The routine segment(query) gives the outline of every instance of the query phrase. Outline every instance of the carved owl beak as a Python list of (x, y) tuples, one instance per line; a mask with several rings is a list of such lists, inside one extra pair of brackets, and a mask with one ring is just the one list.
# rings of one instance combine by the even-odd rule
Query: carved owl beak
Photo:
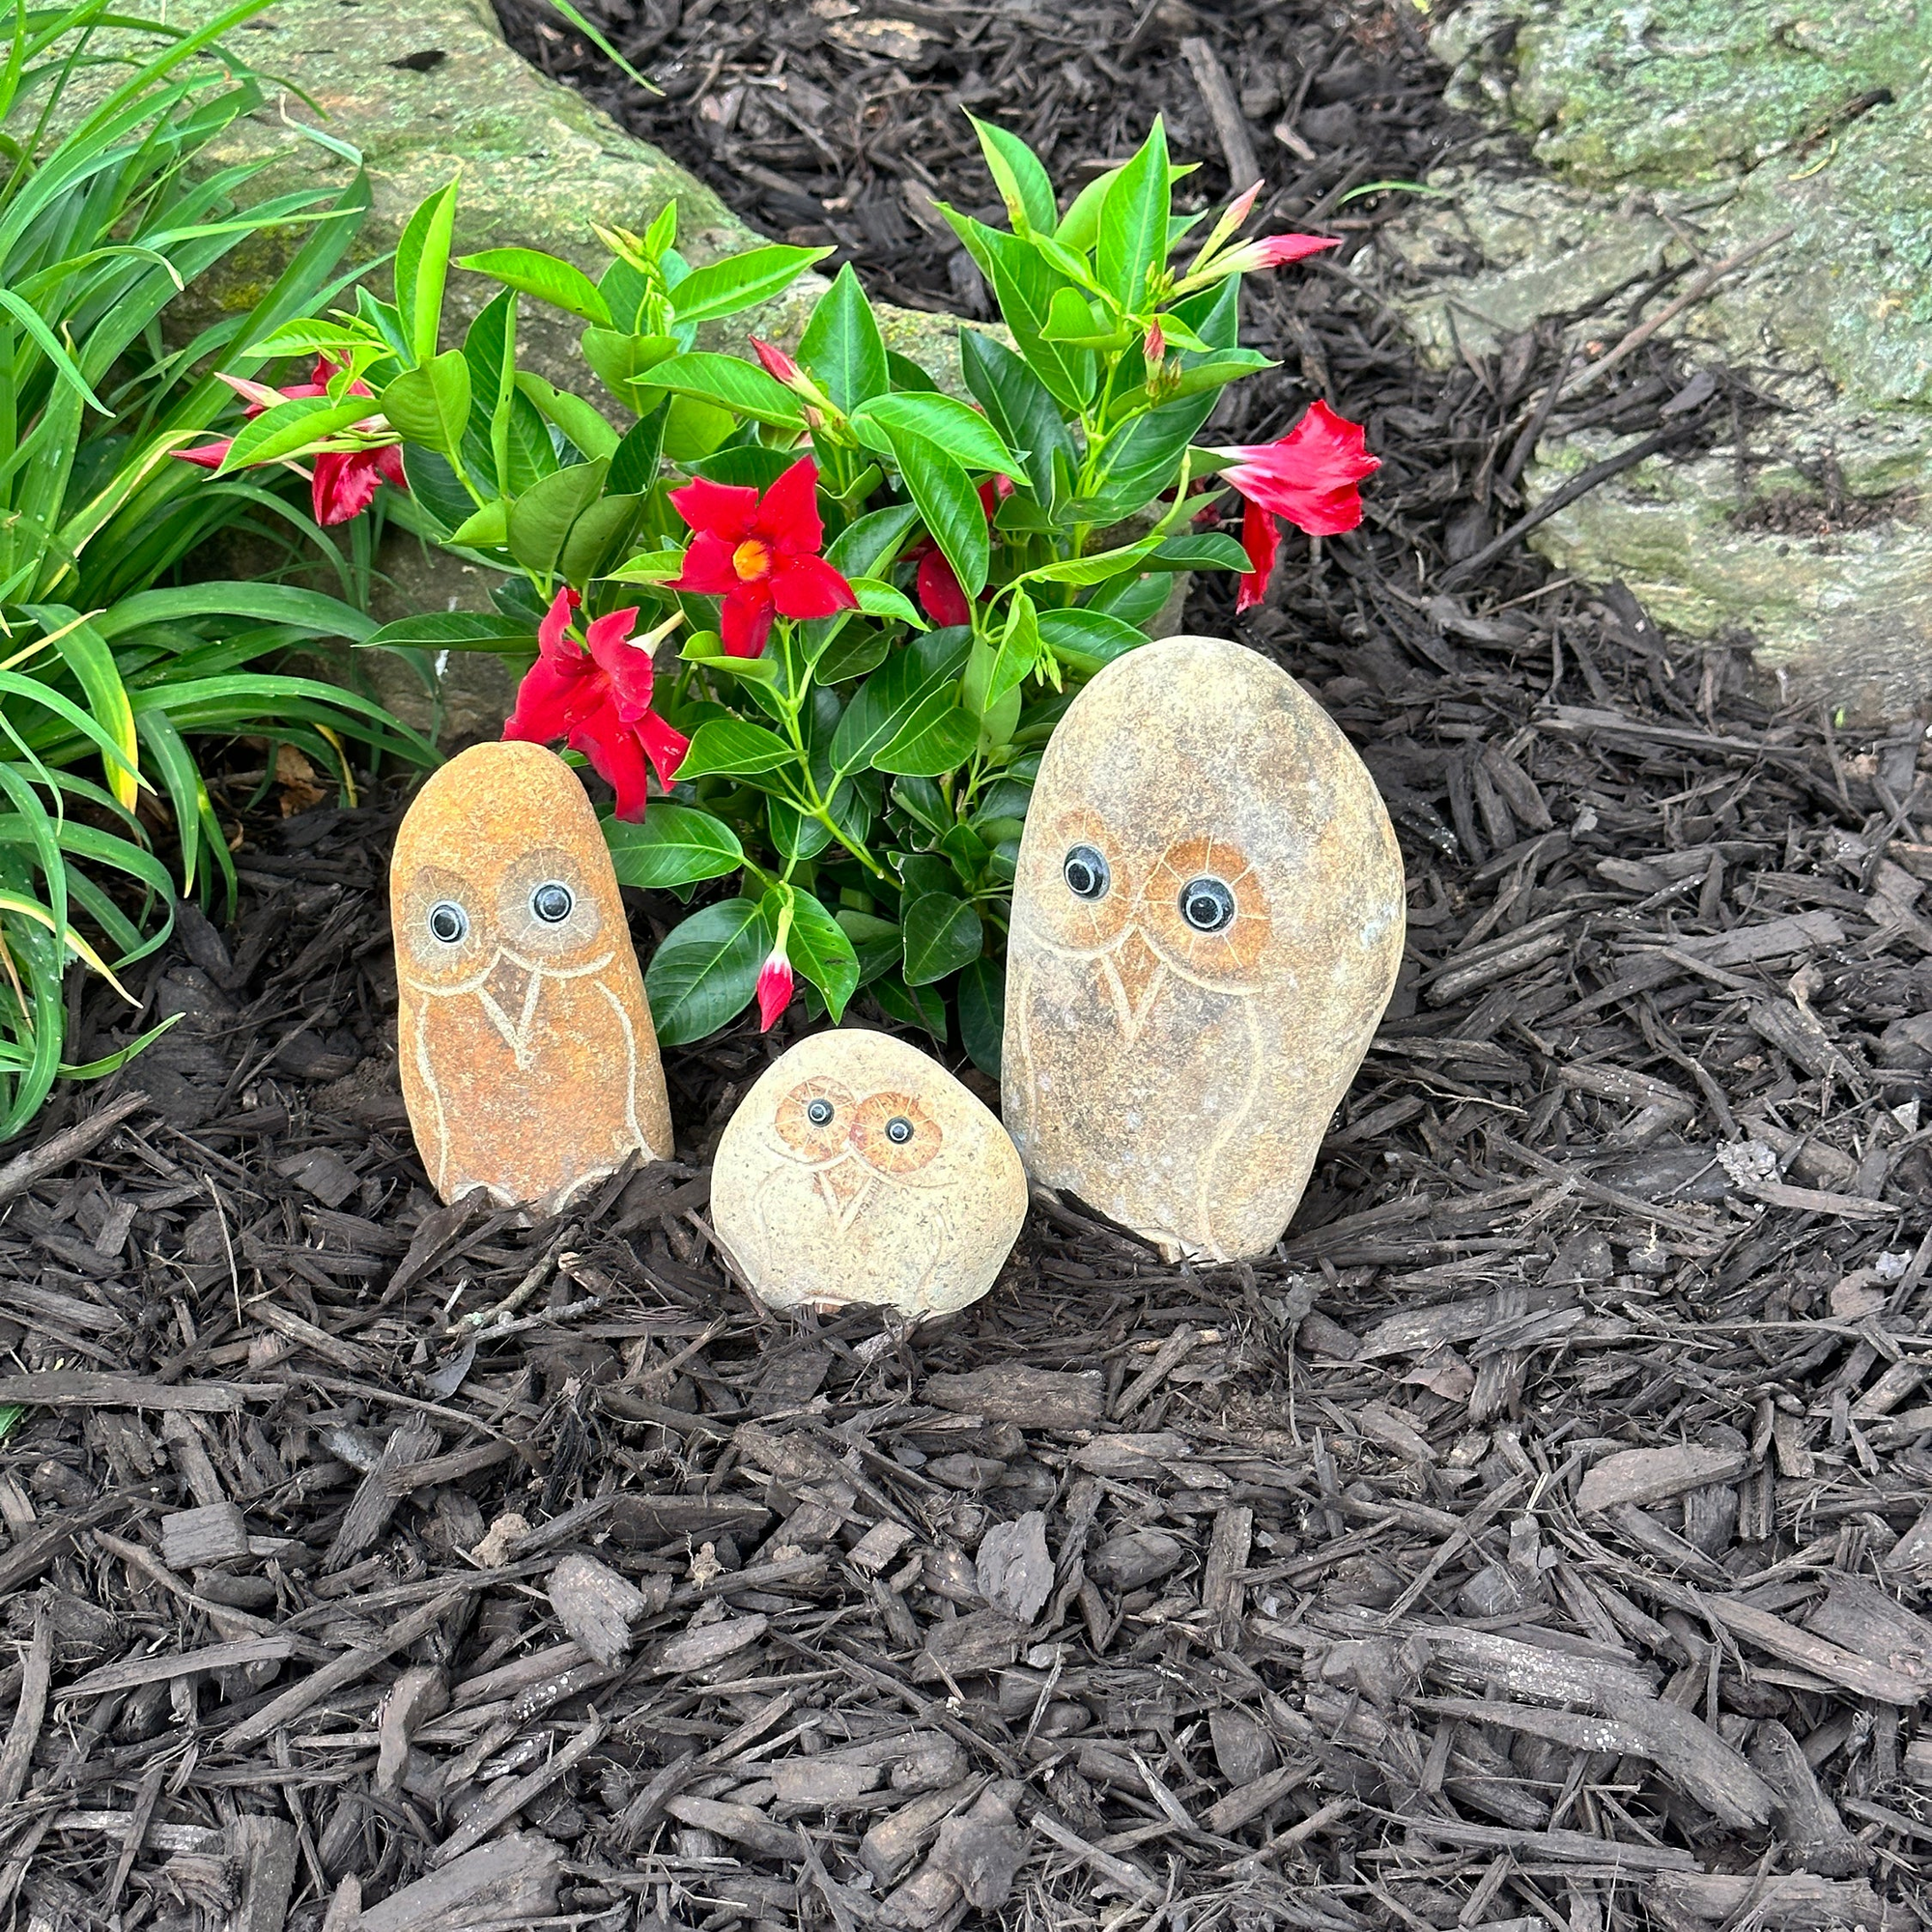
[(1130, 927), (1122, 942), (1103, 959), (1119, 1023), (1129, 1042), (1135, 1039), (1156, 999), (1164, 969), (1163, 962), (1137, 927)]
[(867, 1187), (872, 1177), (860, 1161), (845, 1156), (818, 1171), (818, 1185), (842, 1221), (847, 1217), (861, 1195)]
[(532, 976), (529, 971), (510, 958), (498, 955), (484, 983), (484, 992), (513, 1023), (521, 1019)]

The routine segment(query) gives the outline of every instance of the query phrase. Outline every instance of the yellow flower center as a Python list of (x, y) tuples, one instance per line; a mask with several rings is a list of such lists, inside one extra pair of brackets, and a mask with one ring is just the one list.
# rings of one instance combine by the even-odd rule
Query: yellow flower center
[(771, 566), (771, 552), (766, 544), (753, 538), (741, 543), (733, 552), (732, 564), (737, 577), (744, 582), (755, 581), (768, 574)]

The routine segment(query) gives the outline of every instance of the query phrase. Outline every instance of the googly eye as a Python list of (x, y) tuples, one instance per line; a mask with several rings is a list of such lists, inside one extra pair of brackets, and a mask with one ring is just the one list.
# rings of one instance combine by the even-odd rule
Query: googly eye
[(814, 1126), (822, 1127), (831, 1123), (835, 1116), (835, 1108), (831, 1101), (823, 1097), (818, 1097), (810, 1101), (805, 1110), (808, 1121)]
[(1191, 880), (1182, 888), (1179, 901), (1181, 914), (1187, 924), (1195, 930), (1206, 933), (1220, 932), (1232, 923), (1236, 912), (1235, 896), (1228, 886), (1218, 878), (1205, 875)]
[(544, 923), (556, 924), (568, 919), (574, 907), (574, 897), (569, 888), (558, 881), (547, 881), (536, 886), (531, 893), (530, 905), (534, 916)]
[(1063, 863), (1063, 875), (1070, 891), (1080, 899), (1092, 901), (1104, 897), (1110, 886), (1110, 869), (1104, 857), (1091, 845), (1081, 844), (1070, 848)]
[(915, 1130), (910, 1120), (902, 1116), (894, 1116), (887, 1122), (885, 1131), (888, 1139), (896, 1146), (904, 1146), (913, 1139)]
[(441, 944), (451, 946), (459, 944), (469, 933), (469, 923), (464, 908), (454, 900), (440, 900), (430, 906), (426, 922), (431, 935)]

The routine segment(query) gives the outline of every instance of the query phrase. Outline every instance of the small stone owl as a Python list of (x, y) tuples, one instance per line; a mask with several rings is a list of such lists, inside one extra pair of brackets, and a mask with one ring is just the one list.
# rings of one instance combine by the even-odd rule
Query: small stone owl
[(1027, 1204), (1026, 1179), (1012, 1143), (988, 1109), (932, 1059), (889, 1035), (843, 1029), (809, 1037), (781, 1056), (753, 1084), (725, 1128), (714, 1164), (711, 1203), (715, 1232), (749, 1285), (768, 1306), (884, 1304), (911, 1317), (944, 1313), (966, 1306), (990, 1289), (1021, 1230)]
[(1031, 1174), (1154, 1240), (1167, 1255), (1221, 1260), (1265, 1253), (1287, 1229), (1331, 1115), (1360, 1064), (1394, 985), (1405, 938), (1405, 878), (1393, 830), (1371, 777), (1338, 727), (1288, 674), (1252, 650), (1225, 640), (1181, 636), (1148, 644), (1107, 666), (1069, 706), (1043, 757), (1021, 842), (1012, 904), (1003, 1060), (1003, 1112)]
[(632, 1154), (668, 1158), (673, 1141), (656, 1036), (610, 857), (589, 801), (576, 776), (554, 753), (529, 743), (484, 743), (464, 752), (429, 779), (400, 826), (391, 867), (391, 908), (400, 1001), (399, 1050), (403, 1090), (418, 1148), (433, 1182), (445, 1202), (479, 1187), (505, 1204), (537, 1204), (551, 1211), (612, 1173)]

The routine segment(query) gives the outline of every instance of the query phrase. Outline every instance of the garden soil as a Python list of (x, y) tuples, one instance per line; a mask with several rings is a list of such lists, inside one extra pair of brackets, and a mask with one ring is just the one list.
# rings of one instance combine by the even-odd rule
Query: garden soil
[[(0, 1401), (28, 1405), (0, 1448), (0, 1895), (20, 1926), (479, 1932), (479, 1928), (1105, 1927), (1109, 1930), (1917, 1926), (1932, 1808), (1932, 825), (1918, 720), (1856, 738), (1753, 686), (1740, 656), (1683, 649), (1621, 587), (1555, 580), (1521, 548), (1516, 480), (1541, 429), (1586, 414), (1667, 445), (1731, 435), (1761, 408), (1746, 375), (1689, 380), (1654, 341), (1557, 405), (1562, 317), (1492, 355), (1427, 372), (1349, 269), (1402, 182), (1471, 136), (1441, 112), (1411, 15), (1306, 7), (1004, 9), (649, 3), (599, 16), (666, 94), (639, 96), (536, 8), (510, 19), (524, 46), (696, 167), (768, 230), (833, 242), (885, 296), (970, 309), (980, 297), (930, 202), (985, 203), (962, 104), (1034, 135), (1063, 181), (1124, 153), (1157, 107), (1208, 200), (1257, 158), (1276, 225), (1330, 228), (1348, 247), (1251, 289), (1246, 333), (1283, 367), (1238, 391), (1228, 434), (1275, 435), (1317, 394), (1362, 421), (1382, 459), (1361, 532), (1318, 546), (1291, 534), (1270, 600), (1238, 621), (1222, 582), (1197, 585), (1191, 627), (1240, 636), (1301, 677), (1364, 753), (1399, 823), (1410, 883), (1410, 948), (1400, 989), (1283, 1246), (1251, 1265), (1178, 1267), (1069, 1202), (1039, 1199), (1001, 1283), (973, 1310), (907, 1335), (867, 1315), (774, 1320), (728, 1278), (707, 1221), (708, 1157), (736, 1100), (790, 1037), (746, 1023), (668, 1060), (680, 1159), (624, 1176), (557, 1221), (434, 1202), (397, 1092), (384, 864), (401, 796), (338, 801), (287, 757), (216, 785), (243, 890), (232, 923), (184, 913), (175, 943), (131, 978), (141, 1013), (75, 981), (79, 1055), (168, 1015), (174, 1030), (114, 1081), (65, 1094), (0, 1175)], [(1644, 282), (1593, 320), (1607, 350), (1670, 293)], [(636, 895), (633, 929), (648, 950), (679, 908)]]

